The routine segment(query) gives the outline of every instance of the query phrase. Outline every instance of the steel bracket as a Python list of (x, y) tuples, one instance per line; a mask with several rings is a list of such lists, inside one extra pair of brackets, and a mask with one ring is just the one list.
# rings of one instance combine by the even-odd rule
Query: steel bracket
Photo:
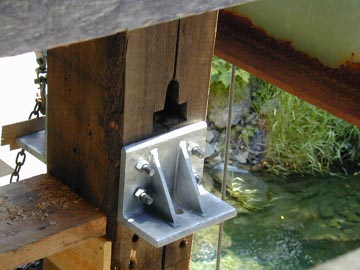
[(137, 234), (154, 246), (160, 247), (189, 235), (202, 228), (219, 223), (236, 216), (236, 210), (232, 207), (204, 189), (200, 181), (203, 171), (203, 161), (207, 128), (206, 122), (199, 122), (150, 139), (126, 146), (122, 148), (118, 216), (120, 220)]

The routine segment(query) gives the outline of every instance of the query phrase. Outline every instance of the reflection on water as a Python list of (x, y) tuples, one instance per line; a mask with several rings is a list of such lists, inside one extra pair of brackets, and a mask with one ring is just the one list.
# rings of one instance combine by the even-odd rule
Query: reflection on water
[[(298, 270), (307, 269), (314, 265), (354, 249), (360, 246), (360, 187), (360, 177), (339, 178), (335, 177), (322, 177), (292, 178), (285, 181), (272, 177), (263, 177), (243, 174), (232, 177), (242, 177), (244, 186), (240, 188), (246, 196), (237, 196), (242, 202), (229, 202), (238, 208), (238, 217), (226, 222), (224, 227), (225, 237), (223, 241), (222, 270), (281, 270)], [(195, 235), (192, 262), (192, 270), (215, 270), (217, 230), (217, 226), (205, 230)], [(262, 198), (263, 208), (255, 197)], [(262, 186), (257, 191), (253, 186)], [(259, 185), (258, 181), (263, 181), (264, 185)], [(258, 185), (253, 185), (255, 180)], [(248, 196), (252, 194), (254, 198)]]

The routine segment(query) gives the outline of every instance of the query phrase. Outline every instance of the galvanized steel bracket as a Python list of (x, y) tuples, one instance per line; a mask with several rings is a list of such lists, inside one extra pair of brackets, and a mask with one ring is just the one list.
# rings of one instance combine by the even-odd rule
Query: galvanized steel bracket
[(205, 190), (199, 181), (203, 172), (203, 153), (201, 149), (205, 149), (206, 127), (206, 122), (199, 122), (153, 138), (123, 147), (121, 157), (121, 167), (118, 218), (138, 235), (156, 247), (160, 247), (175, 241), (193, 233), (198, 230), (224, 221), (235, 216), (237, 212), (234, 208)]

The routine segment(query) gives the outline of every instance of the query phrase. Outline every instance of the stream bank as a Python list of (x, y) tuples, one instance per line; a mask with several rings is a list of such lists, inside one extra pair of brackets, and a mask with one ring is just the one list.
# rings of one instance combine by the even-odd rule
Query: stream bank
[[(307, 269), (314, 265), (354, 249), (360, 246), (360, 211), (358, 207), (360, 200), (360, 176), (354, 176), (345, 178), (333, 177), (293, 177), (281, 180), (277, 177), (252, 173), (244, 171), (234, 172), (230, 173), (233, 178), (241, 178), (238, 187), (244, 195), (243, 202), (228, 198), (228, 202), (236, 207), (238, 211), (238, 217), (226, 222), (224, 228), (225, 234), (223, 242), (222, 265), (222, 270), (242, 269), (247, 270), (276, 270), (280, 269), (293, 270)], [(219, 229), (215, 226), (195, 234), (192, 262), (192, 270), (210, 270), (214, 269), (216, 257), (217, 233)], [(214, 179), (218, 171), (208, 170), (205, 177), (205, 186), (215, 194), (219, 194), (219, 185)]]

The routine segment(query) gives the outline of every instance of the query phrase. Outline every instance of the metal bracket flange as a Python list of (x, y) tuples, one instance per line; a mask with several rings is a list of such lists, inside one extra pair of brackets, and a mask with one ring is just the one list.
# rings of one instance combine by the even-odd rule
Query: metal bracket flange
[(237, 215), (234, 208), (208, 192), (198, 183), (197, 178), (201, 177), (203, 169), (203, 154), (201, 150), (205, 148), (206, 128), (206, 122), (201, 122), (140, 142), (126, 146), (122, 149), (118, 216), (120, 220), (137, 234), (156, 247), (160, 247), (182, 238), (198, 230), (222, 222)]

